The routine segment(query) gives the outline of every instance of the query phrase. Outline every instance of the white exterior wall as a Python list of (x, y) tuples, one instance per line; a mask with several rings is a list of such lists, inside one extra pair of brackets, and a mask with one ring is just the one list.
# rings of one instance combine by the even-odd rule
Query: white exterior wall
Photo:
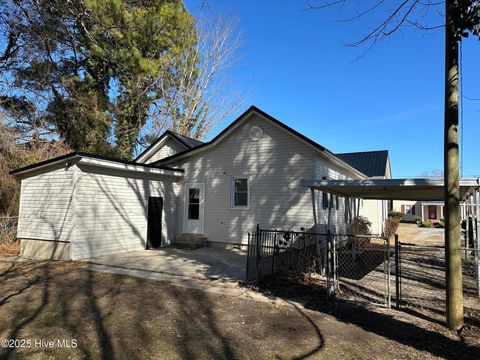
[(37, 172), (28, 177), (21, 180), (21, 189), (19, 219), (17, 233), (17, 238), (22, 239), (35, 239), (57, 241), (70, 241), (73, 230), (72, 222), (73, 216), (73, 207), (74, 189), (73, 182), (75, 165), (67, 169), (62, 165), (54, 167), (51, 171), (44, 173)]
[[(180, 160), (173, 165), (185, 170), (184, 183), (205, 183), (205, 201), (204, 228), (207, 241), (233, 243), (246, 243), (247, 233), (253, 231), (257, 222), (263, 228), (272, 228), (300, 230), (302, 226), (309, 228), (314, 225), (312, 203), (310, 189), (301, 186), (301, 180), (310, 179), (316, 177), (316, 163), (320, 156), (318, 151), (301, 141), (290, 133), (258, 115), (254, 114), (213, 148)], [(250, 182), (250, 209), (230, 208), (231, 177), (248, 177)], [(177, 234), (183, 233), (184, 211), (184, 186), (182, 186), (178, 200), (177, 225)], [(263, 129), (263, 137), (258, 141), (252, 141), (249, 137), (249, 131), (253, 125)]]
[(386, 217), (387, 211), (387, 201), (379, 200), (361, 200), (361, 205), (359, 210), (359, 214), (367, 218), (372, 223), (371, 228), (372, 234), (382, 234), (383, 232), (384, 221)]
[(179, 152), (183, 151), (187, 149), (183, 144), (181, 144), (177, 141), (170, 138), (167, 138), (165, 143), (160, 149), (144, 162), (144, 163), (148, 164), (162, 159), (173, 155)]
[[(346, 229), (345, 218), (345, 201), (343, 198), (339, 198), (339, 207), (337, 211), (335, 200), (333, 208), (330, 211), (330, 231), (334, 233), (345, 233)], [(325, 162), (317, 159), (315, 163), (315, 179), (322, 180), (324, 177), (329, 180), (345, 180), (350, 178), (348, 176), (332, 168), (329, 168)], [(323, 209), (323, 193), (319, 191), (315, 191), (316, 201), (317, 220), (319, 225), (328, 225), (329, 209)]]
[(78, 167), (75, 179), (75, 236), (72, 242), (72, 251), (74, 259), (145, 249), (146, 245), (147, 232), (148, 196), (158, 196), (163, 197), (162, 232), (162, 244), (168, 245), (174, 236), (176, 223), (175, 213), (176, 204), (175, 199), (176, 187), (175, 178), (167, 176), (155, 176), (137, 175), (131, 172), (102, 169), (82, 165)]

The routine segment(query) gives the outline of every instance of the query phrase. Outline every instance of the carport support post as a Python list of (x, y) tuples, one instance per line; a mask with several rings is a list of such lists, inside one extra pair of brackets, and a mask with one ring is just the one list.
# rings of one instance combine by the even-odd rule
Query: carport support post
[(480, 232), (479, 228), (480, 210), (480, 188), (478, 188), (475, 194), (476, 212), (475, 222), (476, 236), (475, 248), (476, 248), (475, 254), (476, 276), (476, 280), (478, 296), (480, 297), (480, 238), (479, 240)]
[(459, 178), (458, 113), (458, 83), (459, 79), (458, 64), (458, 42), (456, 38), (458, 26), (455, 20), (455, 12), (459, 11), (458, 0), (445, 0), (445, 7), (446, 22), (445, 31), (445, 99), (444, 122), (444, 194), (446, 215), (445, 220), (446, 277), (446, 300), (446, 318), (447, 326), (452, 330), (460, 330), (464, 324), (462, 282), (462, 265), (460, 227), (460, 195)]

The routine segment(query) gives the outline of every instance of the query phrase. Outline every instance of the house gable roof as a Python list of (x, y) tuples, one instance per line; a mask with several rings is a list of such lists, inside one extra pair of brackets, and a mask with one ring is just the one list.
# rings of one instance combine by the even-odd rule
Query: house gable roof
[(378, 151), (357, 152), (337, 154), (335, 155), (363, 173), (370, 177), (385, 176), (387, 171), (388, 155), (388, 150), (382, 150)]
[(213, 146), (217, 143), (234, 129), (252, 113), (256, 113), (260, 115), (286, 131), (316, 149), (333, 162), (348, 169), (359, 176), (364, 177), (367, 175), (344, 161), (338, 157), (332, 152), (314, 141), (283, 123), (255, 106), (252, 105), (234, 121), (210, 141), (204, 143), (194, 148), (183, 151), (152, 163), (155, 164), (165, 164), (193, 154)]
[[(83, 158), (93, 160), (102, 161), (110, 164), (114, 167), (114, 164), (120, 164), (125, 166), (129, 166), (132, 170), (138, 169), (142, 169), (163, 170), (175, 173), (184, 173), (183, 169), (174, 168), (170, 167), (151, 164), (143, 164), (130, 161), (88, 153), (86, 152), (76, 151), (70, 153), (33, 164), (14, 170), (9, 173), (12, 175), (18, 175), (30, 172), (57, 163), (68, 160), (79, 159)], [(90, 163), (95, 164), (92, 160)]]
[(146, 159), (150, 158), (156, 152), (160, 149), (163, 142), (166, 138), (172, 138), (185, 147), (186, 150), (190, 150), (203, 144), (203, 142), (180, 134), (174, 132), (170, 130), (166, 130), (158, 139), (154, 141), (151, 145), (135, 158), (134, 162), (141, 162)]

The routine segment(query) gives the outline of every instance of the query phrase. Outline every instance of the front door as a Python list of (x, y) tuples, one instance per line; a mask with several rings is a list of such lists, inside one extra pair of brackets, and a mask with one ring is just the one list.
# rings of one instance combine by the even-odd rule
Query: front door
[(163, 201), (163, 197), (149, 197), (148, 204), (148, 212), (147, 235), (147, 248), (157, 248), (161, 247), (162, 243), (162, 221)]
[(185, 184), (185, 214), (184, 231), (185, 233), (204, 234), (204, 183), (197, 183), (195, 184)]
[(438, 219), (437, 218), (436, 205), (429, 205), (428, 208), (429, 219), (432, 220)]

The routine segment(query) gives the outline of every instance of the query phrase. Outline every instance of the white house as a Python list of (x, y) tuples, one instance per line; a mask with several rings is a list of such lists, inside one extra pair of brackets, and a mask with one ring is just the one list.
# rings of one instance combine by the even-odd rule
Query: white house
[[(248, 234), (258, 223), (263, 228), (293, 229), (310, 228), (315, 222), (310, 190), (301, 185), (302, 180), (323, 179), (365, 179), (369, 177), (391, 178), (390, 164), (387, 151), (346, 154), (335, 154), (255, 107), (251, 107), (211, 141), (204, 143), (167, 131), (134, 161), (128, 162), (80, 152), (73, 153), (13, 171), (22, 180), (18, 232), (22, 255), (44, 258), (76, 259), (169, 245), (183, 234), (199, 234), (206, 238), (208, 245), (229, 247), (246, 243)], [(344, 203), (342, 197), (326, 203), (318, 193), (317, 222), (327, 224), (326, 210), (329, 206), (334, 219), (332, 231), (343, 232), (345, 224)], [(387, 213), (387, 203), (379, 200), (365, 200), (359, 212), (370, 219), (373, 233), (380, 233)]]
[(416, 218), (420, 218), (424, 221), (428, 221), (435, 222), (439, 221), (444, 218), (444, 201), (418, 201), (398, 200), (393, 201), (393, 210), (404, 213), (405, 215), (402, 219), (403, 221), (412, 222), (416, 220)]

